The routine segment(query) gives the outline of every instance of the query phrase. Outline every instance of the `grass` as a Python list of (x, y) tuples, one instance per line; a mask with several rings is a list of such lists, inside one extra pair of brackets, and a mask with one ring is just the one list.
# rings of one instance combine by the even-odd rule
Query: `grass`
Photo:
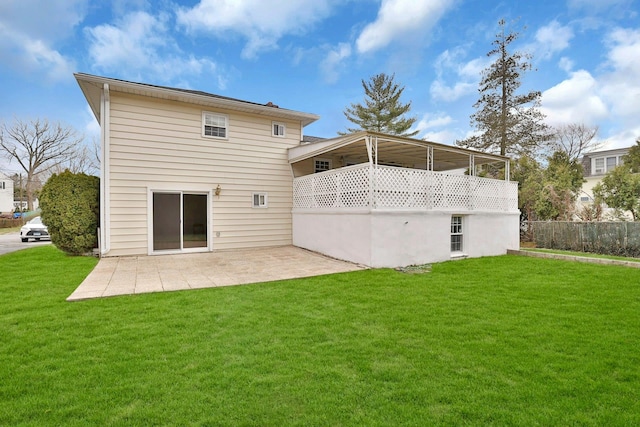
[(577, 256), (595, 258), (606, 259), (619, 260), (633, 262), (640, 262), (640, 259), (631, 257), (626, 257), (610, 255), (596, 254), (597, 253), (580, 252), (564, 250), (551, 249), (535, 248), (523, 248), (523, 250), (534, 252), (548, 253), (564, 255)]
[(69, 258), (49, 245), (0, 256), (0, 425), (261, 425), (608, 425), (640, 425), (640, 270), (515, 256), (471, 259), (433, 265), (430, 273), (410, 274), (384, 269), (254, 285), (109, 298), (70, 303), (64, 301), (96, 262), (90, 258)]
[(0, 235), (8, 234), (16, 232), (20, 230), (21, 226), (15, 226), (17, 227), (0, 228)]

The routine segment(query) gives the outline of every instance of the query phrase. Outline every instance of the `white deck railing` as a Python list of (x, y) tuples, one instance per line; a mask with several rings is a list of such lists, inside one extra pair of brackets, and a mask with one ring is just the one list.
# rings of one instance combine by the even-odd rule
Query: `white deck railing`
[(300, 209), (347, 208), (405, 208), (442, 209), (466, 211), (481, 211), (518, 212), (518, 199), (517, 182), (483, 178), (465, 175), (458, 175), (414, 169), (384, 166), (370, 168), (368, 164), (361, 164), (295, 178), (293, 185), (293, 207)]

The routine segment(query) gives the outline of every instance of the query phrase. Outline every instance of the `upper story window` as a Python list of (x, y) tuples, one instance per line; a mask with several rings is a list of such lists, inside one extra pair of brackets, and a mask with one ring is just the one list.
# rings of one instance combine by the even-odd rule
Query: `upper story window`
[(315, 159), (315, 165), (314, 172), (316, 173), (326, 171), (331, 169), (331, 160), (327, 159)]
[(203, 136), (213, 137), (220, 138), (227, 138), (228, 116), (222, 114), (207, 112), (203, 112), (202, 119), (202, 123), (203, 127), (202, 132)]
[(5, 183), (4, 181), (0, 181), (0, 189), (5, 189)]
[(286, 125), (283, 123), (276, 122), (272, 122), (272, 135), (274, 136), (285, 137), (286, 135)]
[(594, 175), (605, 174), (609, 172), (622, 163), (622, 156), (608, 156), (606, 157), (600, 157), (592, 159), (593, 163), (593, 167), (592, 169)]

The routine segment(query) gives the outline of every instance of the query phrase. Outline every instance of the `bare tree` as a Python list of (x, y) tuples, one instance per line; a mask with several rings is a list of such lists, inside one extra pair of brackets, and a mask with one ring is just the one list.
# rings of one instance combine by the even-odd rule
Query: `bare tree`
[(571, 123), (554, 127), (551, 151), (564, 151), (568, 156), (570, 161), (578, 159), (586, 152), (592, 151), (596, 150), (602, 146), (602, 141), (594, 140), (599, 130), (597, 126), (588, 126), (583, 123)]
[(59, 123), (51, 123), (45, 119), (37, 119), (26, 122), (16, 118), (11, 126), (4, 124), (0, 127), (0, 147), (4, 150), (9, 161), (16, 160), (26, 174), (26, 182), (25, 186), (28, 210), (33, 210), (34, 193), (38, 186), (38, 176), (46, 173), (59, 164), (75, 157), (77, 146), (83, 139), (73, 128), (64, 126)]
[(90, 175), (98, 175), (100, 168), (100, 145), (97, 138), (94, 137), (89, 145), (83, 144), (77, 147), (75, 155), (69, 158), (65, 161), (59, 163), (49, 170), (50, 174), (58, 174), (68, 170), (73, 173), (84, 173)]

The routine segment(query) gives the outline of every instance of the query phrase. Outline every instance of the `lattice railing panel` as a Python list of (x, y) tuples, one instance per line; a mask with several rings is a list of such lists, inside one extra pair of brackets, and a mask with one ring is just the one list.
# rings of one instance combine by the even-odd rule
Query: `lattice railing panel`
[(294, 193), (293, 204), (294, 208), (328, 208), (351, 207), (369, 207), (370, 192), (369, 187), (369, 165), (364, 165), (323, 172), (305, 176), (294, 179)]
[(395, 167), (381, 166), (370, 170), (368, 165), (359, 165), (301, 177), (294, 180), (294, 208), (343, 208), (367, 207), (372, 203), (372, 207), (383, 208), (413, 208), (457, 210), (461, 211), (474, 210), (511, 212), (517, 211), (517, 183), (463, 175), (452, 175), (436, 172)]

